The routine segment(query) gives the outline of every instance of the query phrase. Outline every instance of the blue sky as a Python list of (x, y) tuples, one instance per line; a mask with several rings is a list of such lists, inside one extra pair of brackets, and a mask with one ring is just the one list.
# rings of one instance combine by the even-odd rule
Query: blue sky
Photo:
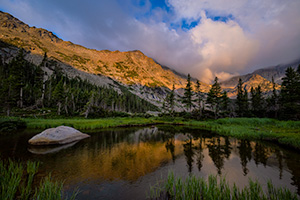
[(104, 49), (125, 51), (138, 49), (162, 64), (184, 73), (189, 73), (203, 81), (208, 82), (218, 76), (221, 80), (237, 74), (250, 72), (258, 68), (292, 61), (300, 57), (300, 0), (294, 0), (172, 0), (90, 0), (86, 1), (76, 0), (0, 0), (0, 9), (13, 15), (31, 26), (42, 27), (55, 33), (62, 39), (88, 47), (100, 50)]

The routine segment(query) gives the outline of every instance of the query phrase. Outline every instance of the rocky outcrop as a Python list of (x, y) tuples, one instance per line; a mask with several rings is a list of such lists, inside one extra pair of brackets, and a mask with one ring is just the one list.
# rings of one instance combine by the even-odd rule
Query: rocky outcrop
[(32, 145), (42, 145), (61, 144), (65, 144), (84, 139), (90, 137), (88, 134), (81, 133), (81, 132), (71, 127), (65, 126), (61, 126), (54, 128), (50, 128), (45, 130), (39, 134), (36, 135), (29, 140), (28, 143)]

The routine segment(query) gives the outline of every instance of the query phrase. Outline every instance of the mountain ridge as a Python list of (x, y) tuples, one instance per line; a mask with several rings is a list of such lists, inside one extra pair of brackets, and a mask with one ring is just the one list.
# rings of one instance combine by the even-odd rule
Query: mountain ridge
[[(50, 31), (41, 28), (31, 27), (10, 14), (0, 11), (0, 41), (16, 46), (18, 48), (23, 48), (31, 54), (31, 60), (37, 64), (40, 62), (40, 58), (36, 61), (36, 55), (43, 56), (46, 51), (49, 58), (57, 61), (69, 67), (64, 67), (67, 74), (72, 67), (80, 71), (71, 73), (72, 75), (77, 74), (84, 77), (93, 77), (88, 79), (92, 82), (100, 82), (104, 80), (105, 84), (111, 79), (129, 87), (136, 94), (143, 98), (148, 98), (148, 101), (153, 101), (162, 102), (165, 96), (161, 93), (166, 93), (171, 90), (174, 84), (179, 96), (183, 96), (183, 89), (186, 85), (186, 80), (187, 76), (159, 63), (154, 59), (147, 56), (139, 50), (128, 51), (124, 52), (117, 51), (90, 49), (80, 45), (67, 41), (62, 40)], [(262, 90), (266, 93), (272, 89), (271, 77), (274, 77), (277, 84), (276, 88), (280, 89), (281, 78), (283, 78), (286, 68), (292, 64), (287, 64), (258, 69), (251, 73), (244, 75), (232, 77), (231, 79), (221, 82), (222, 89), (226, 90), (231, 98), (235, 96), (238, 79), (241, 78), (245, 87), (249, 92), (251, 87), (262, 86)], [(211, 85), (201, 82), (201, 92), (207, 93), (211, 87)], [(300, 59), (292, 63), (294, 68), (300, 63)], [(159, 94), (153, 95), (158, 87), (162, 88)], [(195, 89), (195, 83), (197, 79), (192, 78), (192, 85)], [(108, 79), (103, 78), (98, 80), (97, 76), (107, 77)], [(93, 75), (93, 76), (82, 74), (81, 71)], [(144, 91), (149, 93), (143, 96)], [(153, 89), (149, 91), (148, 87)]]
[[(184, 88), (186, 84), (186, 80), (173, 70), (164, 68), (139, 50), (123, 52), (118, 51), (101, 50), (89, 49), (85, 47), (68, 41), (64, 41), (51, 32), (41, 28), (31, 27), (9, 14), (0, 11), (0, 28), (1, 32), (0, 39), (7, 43), (11, 44), (29, 51), (34, 54), (42, 55), (47, 52), (48, 57), (70, 65), (82, 71), (94, 74), (100, 74), (111, 78), (124, 84), (131, 85), (139, 84), (151, 87), (166, 87), (170, 89), (175, 85), (175, 88)], [(210, 87), (208, 84), (202, 83), (204, 93), (208, 91)]]

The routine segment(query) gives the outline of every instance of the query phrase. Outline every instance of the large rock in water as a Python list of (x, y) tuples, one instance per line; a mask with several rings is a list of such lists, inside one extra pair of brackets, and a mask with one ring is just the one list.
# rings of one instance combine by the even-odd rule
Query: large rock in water
[(28, 142), (32, 145), (40, 145), (59, 144), (64, 144), (69, 143), (80, 140), (89, 137), (91, 137), (87, 134), (81, 133), (81, 132), (71, 127), (65, 126), (59, 126), (59, 127), (47, 129), (31, 138)]

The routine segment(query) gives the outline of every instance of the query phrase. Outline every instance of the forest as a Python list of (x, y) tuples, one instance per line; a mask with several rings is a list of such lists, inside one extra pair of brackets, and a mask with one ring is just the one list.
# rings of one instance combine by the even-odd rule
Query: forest
[[(292, 67), (288, 67), (285, 73), (285, 77), (282, 78), (281, 90), (276, 90), (276, 85), (272, 77), (272, 90), (268, 94), (264, 94), (260, 85), (254, 89), (252, 86), (250, 92), (247, 91), (241, 79), (240, 78), (236, 86), (237, 92), (236, 99), (229, 99), (226, 91), (222, 91), (218, 78), (216, 77), (208, 94), (201, 93), (201, 84), (197, 81), (194, 91), (191, 85), (191, 78), (188, 74), (187, 83), (182, 101), (185, 106), (187, 111), (185, 114), (188, 118), (201, 119), (206, 119), (210, 118), (215, 119), (227, 117), (244, 117), (273, 118), (283, 120), (300, 120), (300, 64), (296, 71)], [(178, 113), (175, 113), (174, 109), (176, 101), (174, 93), (174, 88), (167, 96), (163, 103), (164, 115), (178, 116)]]
[[(56, 61), (47, 58), (46, 52), (43, 59), (39, 65), (35, 65), (24, 58), (24, 50), (21, 49), (16, 57), (12, 59), (9, 63), (5, 63), (0, 57), (0, 99), (1, 115), (12, 116), (21, 116), (25, 114), (42, 117), (47, 116), (53, 117), (58, 116), (72, 117), (79, 116), (87, 118), (129, 116), (129, 113), (144, 113), (148, 111), (162, 111), (160, 116), (170, 116), (174, 117), (178, 116), (200, 120), (201, 119), (215, 119), (227, 117), (257, 117), (261, 118), (265, 117), (283, 120), (300, 120), (300, 64), (296, 70), (290, 67), (286, 71), (285, 76), (282, 80), (281, 90), (276, 90), (276, 85), (273, 78), (272, 80), (273, 90), (266, 95), (262, 92), (262, 88), (259, 86), (248, 91), (245, 88), (240, 78), (236, 87), (237, 92), (236, 99), (229, 99), (225, 90), (223, 92), (217, 76), (210, 90), (207, 94), (201, 92), (201, 85), (199, 81), (196, 82), (195, 88), (192, 87), (191, 78), (188, 74), (186, 87), (182, 97), (175, 95), (175, 86), (167, 95), (163, 102), (162, 110), (128, 91), (126, 87), (119, 85), (121, 92), (118, 92), (111, 88), (96, 86), (87, 81), (79, 78), (70, 78), (63, 73)], [(183, 112), (176, 112), (175, 109), (176, 104), (184, 105), (185, 109)], [(47, 74), (43, 68), (47, 68), (52, 70), (52, 74)]]
[[(86, 80), (83, 80), (78, 77), (74, 78), (70, 78), (63, 74), (56, 61), (48, 60), (46, 52), (40, 65), (36, 65), (24, 59), (24, 51), (20, 50), (19, 54), (8, 63), (4, 63), (1, 58), (0, 67), (0, 104), (2, 115), (12, 116), (12, 111), (16, 117), (21, 113), (41, 111), (40, 115), (53, 113), (49, 115), (68, 116), (83, 116), (87, 118), (115, 116), (128, 116), (128, 113), (142, 113), (151, 110), (158, 110), (158, 108), (150, 103), (129, 92), (125, 87), (120, 85), (121, 94), (110, 88), (97, 86), (90, 83)], [(49, 67), (53, 69), (53, 73), (49, 75), (41, 69), (43, 67)]]

